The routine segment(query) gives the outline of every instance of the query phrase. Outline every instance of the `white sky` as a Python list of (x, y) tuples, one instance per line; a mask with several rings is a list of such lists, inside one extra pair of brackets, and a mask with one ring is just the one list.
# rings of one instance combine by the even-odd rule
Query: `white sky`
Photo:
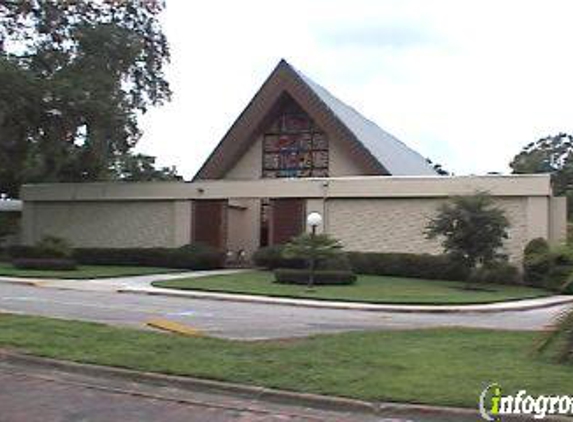
[(522, 146), (541, 137), (563, 131), (573, 133), (573, 110), (569, 103), (573, 93), (573, 2), (552, 0), (539, 1), (481, 0), (291, 0), (287, 1), (223, 0), (196, 1), (167, 0), (167, 8), (163, 15), (164, 28), (172, 48), (172, 62), (168, 69), (168, 78), (174, 92), (173, 102), (148, 112), (141, 122), (145, 132), (137, 150), (156, 156), (161, 165), (176, 165), (183, 176), (191, 178), (282, 57), (341, 99), (422, 154), (457, 174), (481, 174), (490, 171), (508, 172), (508, 163)]

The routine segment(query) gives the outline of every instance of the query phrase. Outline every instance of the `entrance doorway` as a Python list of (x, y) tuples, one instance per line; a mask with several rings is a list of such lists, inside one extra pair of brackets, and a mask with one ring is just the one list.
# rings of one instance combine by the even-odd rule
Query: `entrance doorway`
[(301, 199), (289, 199), (279, 199), (263, 200), (261, 203), (261, 245), (266, 241), (267, 245), (276, 245), (286, 243), (303, 232), (304, 228), (305, 210), (305, 201)]
[(193, 242), (203, 243), (214, 247), (221, 250), (227, 250), (227, 200), (195, 200), (193, 203), (193, 215), (192, 236)]

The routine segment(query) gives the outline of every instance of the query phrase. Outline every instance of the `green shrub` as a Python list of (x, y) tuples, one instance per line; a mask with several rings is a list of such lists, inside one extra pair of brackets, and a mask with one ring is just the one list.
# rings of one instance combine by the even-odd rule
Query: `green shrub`
[(554, 264), (552, 254), (548, 252), (546, 253), (524, 255), (523, 267), (524, 279), (527, 284), (534, 286), (542, 287), (552, 270)]
[[(318, 270), (314, 272), (314, 285), (348, 285), (356, 282), (356, 275), (350, 271), (332, 270)], [(276, 283), (285, 284), (289, 284), (308, 285), (309, 281), (310, 273), (307, 269), (288, 269), (276, 269), (274, 272)]]
[(12, 259), (72, 259), (73, 251), (68, 242), (61, 238), (50, 236), (46, 236), (34, 246), (19, 245), (15, 245), (8, 248), (8, 256)]
[(317, 266), (316, 266), (318, 270), (332, 270), (347, 271), (352, 272), (352, 267), (349, 259), (347, 253), (342, 252), (333, 257), (323, 259), (318, 261)]
[(382, 275), (442, 280), (465, 281), (469, 275), (469, 269), (459, 261), (457, 262), (445, 255), (398, 253), (356, 252), (349, 252), (347, 255), (349, 259), (352, 270), (356, 273), (361, 274)]
[(573, 250), (567, 246), (563, 245), (552, 248), (550, 252), (552, 256), (554, 265), (561, 266), (573, 266)]
[(44, 236), (41, 241), (37, 243), (36, 247), (39, 249), (44, 251), (54, 257), (65, 258), (69, 258), (73, 255), (73, 250), (69, 243), (64, 239), (58, 237), (52, 236)]
[(554, 256), (547, 241), (542, 238), (537, 238), (529, 241), (524, 250), (523, 265), (523, 277), (525, 282), (530, 285), (538, 287), (545, 287), (549, 275), (555, 263)]
[(523, 263), (524, 277), (526, 283), (534, 286), (547, 288), (558, 292), (568, 279), (573, 270), (573, 250), (568, 246), (562, 246), (550, 248), (548, 244), (544, 239), (538, 238), (529, 242), (524, 251), (524, 259)]
[(65, 271), (73, 270), (77, 268), (76, 262), (72, 259), (60, 258), (18, 258), (12, 260), (12, 265), (16, 268), (30, 270), (42, 270)]
[(200, 243), (195, 243), (193, 244), (188, 244), (176, 249), (176, 254), (180, 255), (181, 262), (185, 263), (190, 262), (192, 265), (192, 269), (214, 269), (223, 267), (225, 260), (225, 253), (211, 246)]
[(560, 291), (569, 278), (573, 271), (573, 267), (569, 265), (553, 265), (549, 273), (541, 286), (550, 290), (555, 291)]
[(274, 245), (272, 246), (264, 247), (257, 250), (254, 254), (252, 259), (255, 265), (261, 267), (272, 270), (276, 268), (297, 268), (299, 269), (306, 268), (307, 264), (305, 260), (293, 258), (285, 258), (283, 254), (284, 245)]
[(566, 280), (559, 289), (560, 293), (565, 294), (569, 294), (567, 295), (573, 294), (573, 273), (570, 273)]
[(524, 255), (539, 254), (544, 254), (550, 252), (550, 247), (546, 239), (542, 238), (535, 238), (528, 242), (524, 249)]
[[(306, 260), (294, 258), (285, 258), (283, 254), (284, 245), (276, 245), (258, 249), (253, 255), (252, 260), (256, 266), (271, 270), (278, 268), (305, 269), (309, 266)], [(324, 270), (341, 270), (352, 271), (352, 266), (346, 253), (341, 252), (335, 257), (319, 260), (317, 263), (317, 269)]]
[(19, 232), (20, 220), (20, 213), (14, 212), (0, 212), (0, 245), (4, 244), (4, 240), (10, 236), (14, 235)]
[(518, 268), (504, 261), (495, 261), (474, 269), (471, 273), (469, 281), (481, 284), (487, 283), (492, 284), (518, 284), (521, 280), (520, 274)]
[(177, 248), (77, 248), (74, 252), (74, 256), (77, 261), (83, 264), (96, 265), (118, 265), (147, 266), (188, 269), (197, 270), (204, 270), (220, 268), (224, 265), (224, 253), (215, 248), (201, 244), (193, 244)]

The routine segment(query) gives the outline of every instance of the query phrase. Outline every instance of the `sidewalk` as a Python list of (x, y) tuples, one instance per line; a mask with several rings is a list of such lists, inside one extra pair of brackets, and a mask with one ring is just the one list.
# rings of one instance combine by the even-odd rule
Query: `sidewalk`
[(9, 283), (31, 285), (39, 287), (88, 291), (101, 291), (122, 293), (156, 295), (183, 298), (282, 305), (329, 309), (337, 309), (367, 311), (414, 313), (490, 313), (533, 310), (573, 303), (573, 296), (559, 295), (548, 297), (487, 304), (465, 305), (418, 305), (380, 304), (276, 297), (242, 294), (237, 294), (189, 290), (179, 290), (154, 287), (152, 282), (178, 279), (229, 274), (245, 271), (246, 270), (227, 270), (201, 271), (96, 279), (37, 279), (0, 276), (0, 282)]

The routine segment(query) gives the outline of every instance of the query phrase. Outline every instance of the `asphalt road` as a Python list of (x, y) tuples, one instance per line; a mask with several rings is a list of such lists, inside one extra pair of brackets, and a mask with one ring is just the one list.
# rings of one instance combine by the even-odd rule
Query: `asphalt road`
[(124, 326), (145, 327), (146, 322), (153, 318), (161, 317), (180, 322), (204, 331), (209, 335), (227, 338), (248, 340), (289, 337), (354, 330), (403, 329), (444, 326), (458, 326), (521, 330), (542, 329), (564, 306), (526, 311), (492, 313), (448, 314), (400, 313), (325, 309), (278, 305), (245, 303), (200, 299), (194, 299), (93, 291), (64, 290), (0, 283), (0, 311), (29, 314), (78, 320), (86, 320)]

